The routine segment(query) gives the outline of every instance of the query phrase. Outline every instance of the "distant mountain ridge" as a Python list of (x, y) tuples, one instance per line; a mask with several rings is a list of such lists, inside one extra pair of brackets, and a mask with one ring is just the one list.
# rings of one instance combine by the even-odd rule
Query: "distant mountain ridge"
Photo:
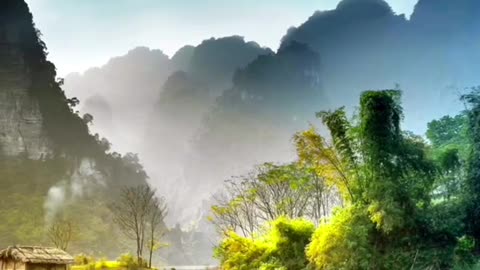
[[(81, 97), (84, 112), (93, 112), (95, 129), (112, 135), (115, 149), (139, 152), (154, 185), (163, 188), (176, 215), (172, 222), (198, 220), (205, 216), (206, 208), (196, 211), (227, 178), (243, 173), (254, 165), (264, 162), (286, 162), (291, 160), (292, 145), (290, 139), (294, 132), (315, 123), (315, 112), (346, 106), (350, 114), (355, 112), (359, 93), (365, 90), (400, 88), (404, 93), (405, 128), (422, 135), (427, 121), (462, 110), (462, 104), (457, 100), (466, 87), (480, 85), (478, 74), (480, 67), (480, 2), (475, 0), (419, 0), (410, 19), (395, 13), (385, 0), (342, 0), (334, 10), (316, 12), (301, 25), (290, 28), (282, 39), (279, 50), (275, 52), (236, 36), (206, 40), (198, 46), (184, 46), (169, 60), (160, 51), (138, 48), (101, 68), (91, 70), (80, 76), (67, 76), (66, 83), (67, 92)], [(80, 96), (84, 90), (89, 94), (84, 97)]]
[[(284, 119), (285, 130), (298, 130), (312, 119), (315, 111), (345, 106), (353, 113), (359, 92), (369, 89), (402, 88), (405, 98), (405, 114), (415, 114), (414, 121), (406, 121), (407, 128), (420, 134), (428, 120), (462, 109), (458, 97), (465, 87), (480, 84), (475, 72), (480, 66), (480, 53), (474, 48), (480, 27), (478, 1), (473, 0), (447, 1), (419, 0), (410, 19), (395, 13), (385, 0), (342, 0), (334, 10), (316, 12), (301, 25), (290, 29), (283, 38), (278, 53), (262, 48), (254, 42), (246, 42), (238, 36), (206, 40), (197, 46), (184, 46), (170, 60), (157, 50), (138, 48), (100, 68), (87, 71), (82, 77), (66, 77), (66, 90), (73, 95), (83, 91), (94, 95), (86, 98), (82, 111), (94, 112), (94, 128), (113, 137), (122, 135), (123, 139), (113, 140), (115, 148), (125, 151), (127, 145), (141, 153), (148, 167), (163, 172), (154, 174), (152, 181), (160, 184), (178, 180), (188, 186), (194, 180), (184, 180), (192, 173), (190, 166), (215, 166), (211, 164), (184, 165), (206, 156), (213, 142), (210, 138), (217, 138), (220, 149), (231, 143), (242, 149), (248, 149), (226, 131), (236, 118), (259, 117), (268, 112), (270, 118)], [(293, 43), (303, 44), (319, 58), (314, 70), (298, 64), (296, 58), (301, 59), (301, 54), (281, 61), (304, 72), (314, 75), (316, 92), (305, 92), (301, 99), (298, 94), (306, 87), (299, 81), (276, 70), (282, 51)], [(264, 152), (272, 151), (273, 160), (264, 160), (252, 153), (251, 161), (285, 161), (283, 155), (276, 155), (272, 145), (265, 145)], [(221, 164), (235, 164), (235, 160), (227, 161), (228, 157), (220, 155)], [(184, 189), (179, 188), (172, 196), (180, 197)], [(200, 179), (218, 184), (223, 180)], [(287, 137), (284, 144), (286, 150), (289, 145)], [(135, 62), (135, 69), (129, 66)], [(234, 134), (243, 137), (248, 134)]]
[[(271, 52), (268, 48), (261, 48), (258, 44), (244, 41), (243, 37), (233, 36), (223, 38), (206, 40), (196, 47), (186, 46), (181, 49), (170, 59), (159, 50), (153, 50), (143, 47), (138, 47), (130, 51), (126, 55), (113, 58), (104, 66), (87, 70), (84, 74), (72, 73), (65, 78), (65, 88), (68, 94), (78, 97), (82, 101), (79, 108), (83, 112), (91, 112), (94, 117), (93, 130), (110, 138), (116, 149), (122, 152), (129, 151), (127, 144), (137, 149), (142, 142), (149, 119), (148, 115), (155, 110), (155, 105), (161, 97), (162, 88), (167, 79), (177, 71), (189, 72), (191, 78), (209, 86), (211, 96), (220, 95), (222, 90), (231, 84), (231, 78), (235, 70), (247, 64), (259, 55)], [(104, 109), (89, 106), (91, 102), (99, 103), (91, 98), (100, 99), (107, 105)], [(134, 126), (125, 129), (126, 124)], [(235, 57), (226, 57), (229, 55), (235, 55)]]
[(392, 88), (398, 85), (404, 92), (406, 114), (414, 113), (422, 118), (411, 117), (417, 122), (406, 121), (407, 128), (419, 133), (424, 132), (423, 126), (431, 119), (449, 113), (454, 113), (462, 108), (458, 100), (459, 94), (466, 87), (476, 86), (480, 81), (475, 73), (480, 66), (480, 52), (475, 44), (479, 43), (480, 15), (480, 5), (478, 1), (472, 0), (448, 1), (419, 0), (409, 21), (402, 15), (396, 15), (384, 0), (344, 0), (339, 3), (336, 9), (322, 12), (317, 12), (301, 25), (290, 29), (282, 39), (282, 46), (288, 45), (291, 40), (307, 44), (321, 56), (323, 69), (322, 76), (326, 93), (332, 106), (346, 105), (352, 107), (359, 93), (364, 90)]

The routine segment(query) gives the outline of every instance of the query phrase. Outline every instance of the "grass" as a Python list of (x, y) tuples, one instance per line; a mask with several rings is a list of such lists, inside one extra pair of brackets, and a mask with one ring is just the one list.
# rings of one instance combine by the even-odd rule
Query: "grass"
[(96, 270), (101, 269), (118, 270), (122, 270), (127, 269), (127, 266), (119, 262), (115, 261), (99, 261), (101, 262), (97, 262), (93, 265), (94, 264), (84, 265), (75, 265), (71, 267), (71, 270)]

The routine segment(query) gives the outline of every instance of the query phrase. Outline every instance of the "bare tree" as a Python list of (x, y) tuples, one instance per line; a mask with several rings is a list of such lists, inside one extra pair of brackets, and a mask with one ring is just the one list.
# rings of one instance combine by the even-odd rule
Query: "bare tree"
[(232, 231), (240, 232), (242, 235), (247, 236), (258, 230), (258, 222), (256, 216), (256, 210), (253, 202), (255, 198), (251, 193), (247, 192), (249, 189), (249, 185), (248, 178), (238, 178), (226, 181), (226, 187), (223, 193), (220, 193), (214, 196), (215, 204), (212, 208), (213, 217), (210, 219), (220, 232), (225, 233)]
[(164, 219), (167, 214), (167, 206), (164, 198), (154, 197), (151, 203), (150, 208), (148, 220), (149, 224), (149, 239), (148, 243), (149, 255), (148, 267), (151, 268), (152, 266), (152, 260), (153, 252), (158, 249), (165, 245), (160, 241), (161, 237), (165, 234), (165, 228)]
[(221, 232), (235, 231), (245, 236), (249, 236), (260, 229), (264, 224), (281, 216), (292, 218), (306, 218), (317, 223), (324, 217), (328, 216), (332, 208), (340, 203), (338, 192), (315, 173), (306, 168), (300, 168), (298, 164), (276, 165), (266, 163), (245, 176), (226, 181), (226, 187), (223, 193), (214, 197), (216, 204), (212, 207), (213, 213), (212, 221)]
[(73, 226), (71, 222), (67, 220), (57, 220), (48, 228), (47, 232), (47, 236), (50, 240), (55, 246), (56, 247), (65, 251), (66, 251), (72, 239), (73, 233)]
[[(166, 208), (162, 198), (162, 201), (156, 197), (156, 191), (146, 184), (140, 186), (130, 187), (126, 187), (122, 189), (119, 200), (112, 205), (111, 208), (115, 221), (119, 226), (126, 236), (136, 242), (136, 254), (138, 263), (143, 265), (143, 255), (144, 247), (151, 247), (151, 245), (146, 243), (149, 241), (155, 242), (155, 237), (153, 235), (157, 232), (159, 225), (163, 223), (163, 219), (166, 214)], [(150, 234), (150, 239), (148, 239), (148, 234)]]

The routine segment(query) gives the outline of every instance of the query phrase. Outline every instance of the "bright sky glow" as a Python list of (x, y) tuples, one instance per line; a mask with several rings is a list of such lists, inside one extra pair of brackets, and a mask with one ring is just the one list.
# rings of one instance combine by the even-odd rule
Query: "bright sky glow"
[[(296, 26), (302, 23), (317, 10), (334, 9), (340, 0), (244, 0), (240, 1), (226, 0), (26, 0), (34, 15), (34, 19), (49, 49), (49, 58), (56, 64), (60, 77), (72, 72), (82, 72), (90, 67), (103, 65), (113, 56), (123, 55), (129, 50), (137, 46), (147, 46), (151, 48), (160, 49), (171, 56), (181, 47), (188, 44), (196, 45), (206, 38), (236, 35), (244, 36), (247, 41), (253, 40), (264, 46), (277, 49), (281, 38), (290, 26)], [(417, 0), (387, 0), (396, 13), (410, 15)]]

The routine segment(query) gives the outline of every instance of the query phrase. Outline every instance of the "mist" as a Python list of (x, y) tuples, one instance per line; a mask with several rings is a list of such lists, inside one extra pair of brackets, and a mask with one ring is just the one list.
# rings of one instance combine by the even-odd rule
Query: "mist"
[[(67, 250), (51, 237), (69, 237), (68, 252), (76, 257), (79, 269), (104, 269), (104, 263), (131, 269), (167, 265), (234, 265), (250, 268), (251, 261), (229, 261), (260, 255), (259, 264), (288, 269), (304, 269), (307, 263), (325, 269), (317, 259), (330, 256), (330, 251), (320, 251), (334, 245), (338, 250), (338, 262), (332, 261), (326, 266), (335, 269), (352, 256), (352, 269), (358, 269), (354, 264), (381, 266), (377, 260), (363, 264), (362, 260), (380, 256), (388, 263), (391, 258), (405, 257), (404, 262), (431, 261), (451, 265), (477, 257), (480, 232), (478, 209), (480, 205), (478, 167), (480, 152), (478, 121), (480, 86), (480, 2), (476, 0), (419, 0), (413, 8), (410, 0), (358, 0), (292, 1), (288, 3), (243, 1), (232, 4), (217, 0), (198, 3), (183, 1), (167, 4), (156, 1), (84, 1), (80, 3), (39, 0), (1, 0), (0, 13), (0, 245), (52, 245)], [(66, 70), (78, 69), (63, 77)], [(362, 243), (361, 249), (350, 243)]]
[(111, 142), (115, 151), (138, 153), (152, 184), (167, 197), (172, 213), (169, 218), (170, 223), (194, 221), (207, 213), (199, 213), (198, 205), (210, 199), (211, 195), (222, 188), (223, 181), (233, 176), (246, 173), (252, 166), (267, 162), (283, 163), (293, 160), (292, 134), (316, 123), (314, 115), (317, 111), (336, 108), (345, 105), (352, 114), (360, 92), (369, 89), (400, 88), (405, 94), (405, 128), (421, 135), (425, 132), (426, 123), (432, 119), (461, 110), (462, 106), (458, 98), (468, 87), (480, 84), (475, 72), (480, 62), (480, 54), (470, 40), (478, 38), (477, 2), (464, 0), (458, 2), (421, 0), (416, 6), (411, 19), (395, 14), (386, 2), (379, 0), (344, 0), (333, 10), (316, 12), (302, 25), (290, 28), (282, 39), (280, 49), (276, 52), (237, 36), (206, 40), (197, 46), (185, 46), (170, 58), (157, 49), (135, 48), (123, 56), (114, 57), (102, 67), (92, 68), (82, 74), (70, 74), (65, 79), (65, 89), (68, 95), (81, 99), (81, 113), (91, 113), (94, 117), (92, 129)]
[[(131, 243), (123, 239), (110, 239), (120, 234), (112, 221), (111, 204), (123, 188), (148, 183), (167, 201), (169, 213), (164, 221), (169, 230), (164, 239), (173, 245), (156, 256), (178, 264), (215, 263), (211, 255), (219, 236), (209, 219), (215, 195), (224, 192), (226, 181), (249, 173), (262, 163), (285, 164), (298, 159), (293, 139), (294, 134), (314, 126), (322, 132), (327, 132), (316, 117), (317, 112), (345, 107), (350, 119), (358, 116), (358, 98), (364, 90), (398, 89), (403, 91), (403, 128), (424, 137), (428, 122), (448, 114), (453, 115), (465, 109), (459, 97), (480, 83), (478, 72), (480, 65), (480, 4), (474, 0), (419, 0), (411, 16), (396, 13), (387, 2), (380, 0), (344, 0), (330, 10), (316, 11), (278, 36), (275, 42), (266, 42), (274, 33), (266, 33), (254, 40), (235, 28), (209, 33), (199, 39), (196, 31), (191, 44), (180, 44), (172, 51), (169, 34), (155, 36), (153, 28), (137, 29), (153, 40), (165, 40), (164, 47), (147, 42), (120, 54), (118, 48), (126, 46), (120, 37), (108, 52), (110, 59), (101, 65), (66, 75), (62, 88), (54, 65), (46, 60), (46, 48), (39, 38), (26, 4), (19, 0), (20, 5), (4, 5), (15, 12), (14, 16), (0, 17), (0, 41), (8, 45), (2, 52), (2, 73), (0, 103), (2, 133), (0, 137), (3, 197), (1, 213), (12, 217), (5, 221), (2, 232), (14, 230), (14, 234), (0, 235), (0, 242), (19, 241), (30, 243), (46, 243), (46, 237), (40, 227), (47, 227), (66, 216), (81, 228), (74, 252), (86, 250), (112, 257), (131, 250)], [(255, 11), (265, 21), (262, 25), (280, 26), (263, 7)], [(244, 10), (254, 10), (253, 4), (244, 2)], [(227, 20), (231, 14), (225, 11), (218, 19)], [(23, 210), (30, 209), (27, 223)], [(98, 60), (92, 50), (92, 63)], [(121, 33), (112, 31), (108, 37)]]

